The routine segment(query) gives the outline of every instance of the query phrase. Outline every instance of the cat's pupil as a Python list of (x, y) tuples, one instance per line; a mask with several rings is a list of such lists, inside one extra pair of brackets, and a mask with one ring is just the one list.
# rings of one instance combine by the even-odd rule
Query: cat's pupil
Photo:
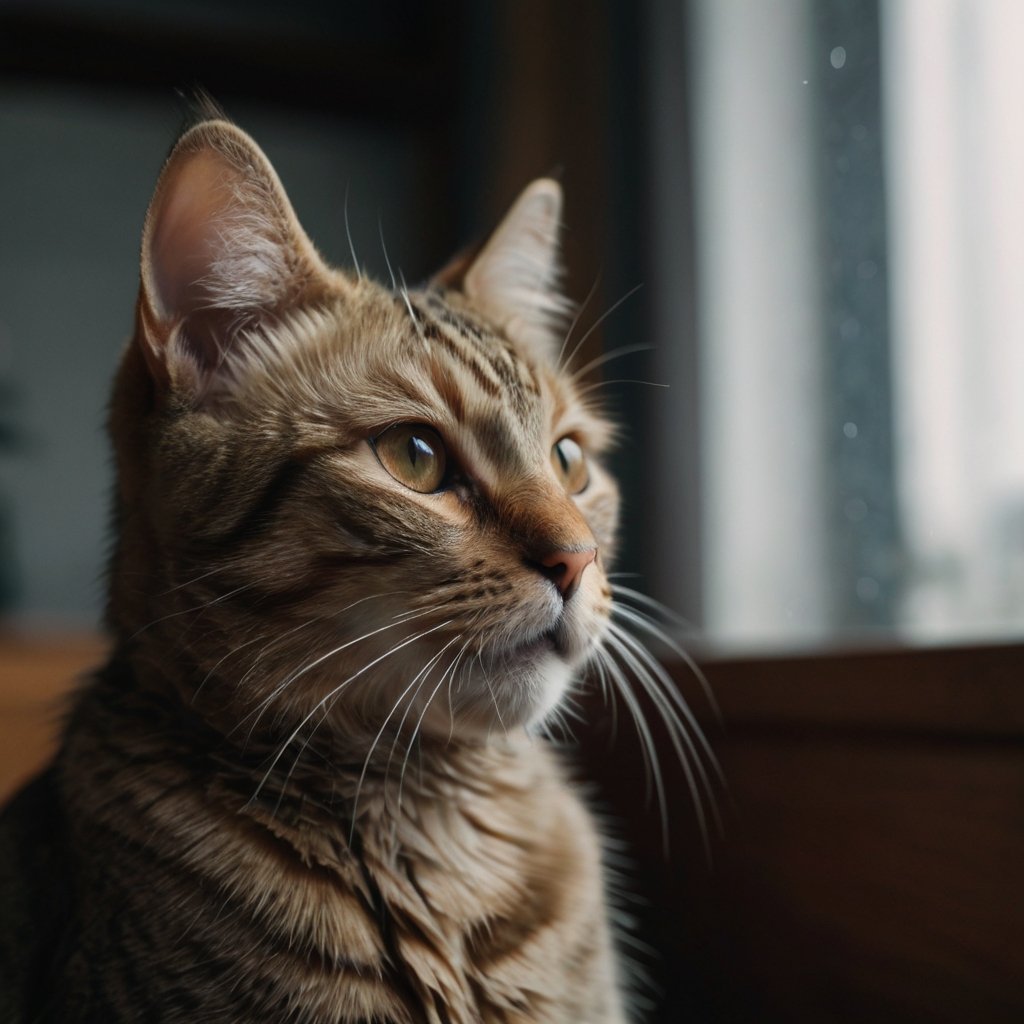
[(569, 461), (565, 453), (563, 445), (560, 443), (556, 445), (556, 453), (560, 463), (563, 473), (568, 474), (569, 470)]

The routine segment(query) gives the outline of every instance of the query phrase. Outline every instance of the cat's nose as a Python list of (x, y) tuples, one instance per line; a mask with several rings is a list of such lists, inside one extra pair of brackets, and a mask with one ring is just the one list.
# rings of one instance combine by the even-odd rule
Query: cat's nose
[(579, 551), (573, 551), (557, 549), (540, 558), (538, 564), (542, 573), (554, 582), (561, 594), (564, 601), (568, 601), (578, 589), (584, 570), (596, 559), (597, 547), (590, 547)]

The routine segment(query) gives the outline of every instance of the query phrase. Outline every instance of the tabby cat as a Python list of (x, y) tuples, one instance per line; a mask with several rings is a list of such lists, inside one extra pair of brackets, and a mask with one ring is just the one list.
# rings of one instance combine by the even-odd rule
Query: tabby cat
[(598, 833), (557, 758), (536, 735), (608, 634), (612, 592), (606, 574), (617, 518), (617, 489), (598, 460), (611, 432), (560, 358), (566, 304), (556, 291), (560, 189), (549, 179), (530, 184), (477, 256), (415, 291), (327, 267), (298, 223), (276, 174), (256, 144), (233, 124), (211, 118), (184, 133), (163, 168), (145, 224), (135, 331), (117, 373), (109, 419), (118, 473), (108, 618), (113, 640), (111, 660), (76, 694), (56, 760), (6, 808), (0, 838), (0, 1008), (4, 1022), (446, 1022), (622, 1022), (625, 1017), (609, 926)]

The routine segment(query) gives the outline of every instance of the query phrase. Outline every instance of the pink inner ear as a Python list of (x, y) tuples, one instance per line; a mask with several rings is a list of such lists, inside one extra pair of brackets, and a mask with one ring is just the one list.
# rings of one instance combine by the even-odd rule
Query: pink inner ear
[(204, 304), (204, 283), (210, 281), (218, 255), (217, 242), (222, 236), (217, 227), (229, 218), (233, 196), (232, 183), (238, 174), (219, 154), (205, 149), (181, 161), (181, 166), (170, 171), (162, 189), (149, 240), (149, 257), (151, 296), (159, 316), (167, 320), (180, 320)]

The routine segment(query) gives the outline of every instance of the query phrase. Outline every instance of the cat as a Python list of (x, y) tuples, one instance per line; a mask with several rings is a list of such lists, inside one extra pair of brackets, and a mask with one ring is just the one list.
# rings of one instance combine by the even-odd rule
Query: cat
[(253, 139), (225, 119), (205, 119), (182, 135), (163, 167), (144, 226), (135, 329), (116, 376), (108, 422), (118, 470), (107, 613), (113, 654), (74, 697), (55, 761), (8, 805), (0, 826), (0, 1020), (54, 1022), (375, 1022), (619, 1024), (627, 1019), (622, 971), (613, 942), (599, 832), (557, 754), (535, 736), (614, 633), (608, 566), (615, 544), (619, 494), (601, 459), (614, 432), (560, 358), (568, 305), (557, 289), (561, 188), (545, 179), (528, 186), (481, 249), (416, 290), (327, 267), (299, 223), (276, 173)]

